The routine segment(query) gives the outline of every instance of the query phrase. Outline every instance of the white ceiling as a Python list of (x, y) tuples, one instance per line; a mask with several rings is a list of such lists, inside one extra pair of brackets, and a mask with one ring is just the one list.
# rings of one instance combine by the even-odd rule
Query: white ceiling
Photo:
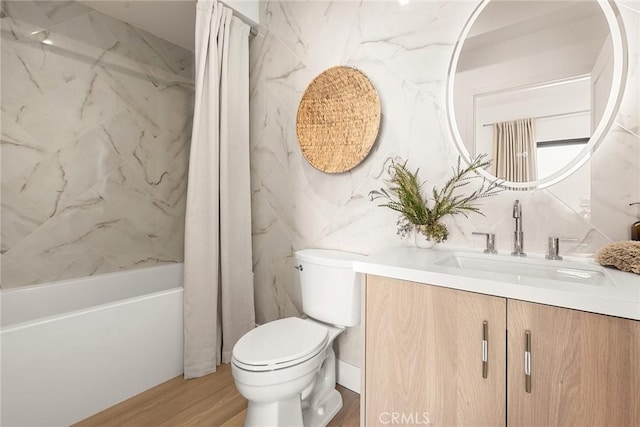
[(194, 39), (196, 4), (196, 0), (78, 0), (79, 2), (130, 24), (192, 51), (196, 48)]

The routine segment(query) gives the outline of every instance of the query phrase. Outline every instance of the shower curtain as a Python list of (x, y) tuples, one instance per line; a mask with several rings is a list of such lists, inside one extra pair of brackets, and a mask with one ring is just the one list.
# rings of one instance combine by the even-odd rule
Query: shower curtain
[(534, 129), (534, 119), (529, 118), (498, 123), (495, 123), (493, 127), (493, 156), (495, 167), (495, 176), (504, 180), (514, 182), (524, 182), (535, 181), (537, 178), (536, 143)]
[(185, 231), (184, 290), (184, 378), (193, 378), (215, 372), (217, 364), (230, 362), (233, 347), (239, 338), (255, 326), (251, 240), (249, 145), (248, 41), (249, 27), (233, 15), (231, 10), (215, 0), (198, 0), (196, 7), (196, 73), (194, 115), (188, 182)]

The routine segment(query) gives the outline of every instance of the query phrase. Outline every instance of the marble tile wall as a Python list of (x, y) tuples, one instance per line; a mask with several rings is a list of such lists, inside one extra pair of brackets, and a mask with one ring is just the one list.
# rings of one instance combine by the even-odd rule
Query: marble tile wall
[[(370, 202), (367, 193), (382, 186), (387, 158), (402, 157), (431, 185), (442, 185), (458, 158), (448, 126), (445, 109), (445, 90), (450, 57), (460, 32), (478, 1), (431, 1), (415, 1), (403, 6), (394, 1), (379, 2), (363, 1), (266, 1), (261, 3), (259, 35), (251, 41), (251, 168), (256, 316), (258, 323), (302, 313), (299, 285), (294, 268), (293, 251), (306, 247), (329, 248), (368, 254), (392, 245), (409, 244), (396, 237), (395, 214)], [(618, 2), (629, 43), (629, 71), (624, 98), (613, 127), (585, 167), (591, 168), (591, 205), (578, 209), (564, 202), (562, 196), (576, 184), (571, 178), (545, 189), (523, 192), (507, 191), (482, 203), (485, 216), (447, 218), (451, 234), (448, 244), (479, 248), (484, 240), (470, 234), (474, 231), (496, 232), (498, 250), (510, 251), (514, 226), (510, 208), (515, 199), (523, 200), (525, 248), (530, 253), (544, 253), (547, 235), (579, 237), (580, 242), (563, 248), (565, 254), (589, 256), (606, 242), (629, 239), (629, 226), (640, 212), (627, 204), (640, 199), (639, 41), (640, 0)], [(367, 74), (379, 92), (382, 106), (382, 122), (379, 138), (367, 160), (346, 174), (331, 175), (318, 172), (304, 160), (296, 143), (295, 122), (298, 103), (308, 83), (327, 67), (341, 64), (355, 67)], [(339, 358), (359, 367), (360, 329), (352, 328), (340, 337), (337, 349)]]
[(3, 1), (1, 13), (1, 201), (1, 234), (2, 288), (8, 288), (114, 271), (182, 261), (185, 195), (192, 113), (194, 54), (189, 51), (73, 1)]

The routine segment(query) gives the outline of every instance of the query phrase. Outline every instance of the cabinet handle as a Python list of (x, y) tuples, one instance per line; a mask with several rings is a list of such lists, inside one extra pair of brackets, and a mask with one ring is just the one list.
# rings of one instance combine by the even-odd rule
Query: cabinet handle
[(525, 390), (527, 393), (531, 393), (531, 333), (527, 330), (525, 333), (525, 343), (524, 362), (525, 384)]
[(482, 377), (486, 379), (488, 376), (488, 322), (483, 320), (482, 347)]

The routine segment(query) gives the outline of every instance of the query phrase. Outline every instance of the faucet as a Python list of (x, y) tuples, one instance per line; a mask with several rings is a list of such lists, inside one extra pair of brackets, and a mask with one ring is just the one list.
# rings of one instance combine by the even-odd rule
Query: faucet
[(513, 256), (518, 256), (522, 257), (527, 255), (523, 251), (523, 242), (522, 219), (522, 212), (521, 205), (519, 200), (515, 200), (513, 207), (513, 218), (515, 218), (514, 246), (514, 251), (510, 254)]
[(486, 246), (484, 252), (484, 253), (491, 254), (496, 254), (498, 253), (496, 249), (495, 248), (495, 234), (493, 233), (477, 232), (472, 232), (473, 235), (481, 235), (486, 236)]
[(545, 256), (546, 259), (553, 260), (563, 260), (563, 257), (559, 255), (559, 241), (564, 241), (577, 242), (580, 240), (576, 238), (565, 238), (549, 236), (548, 239), (548, 252)]

